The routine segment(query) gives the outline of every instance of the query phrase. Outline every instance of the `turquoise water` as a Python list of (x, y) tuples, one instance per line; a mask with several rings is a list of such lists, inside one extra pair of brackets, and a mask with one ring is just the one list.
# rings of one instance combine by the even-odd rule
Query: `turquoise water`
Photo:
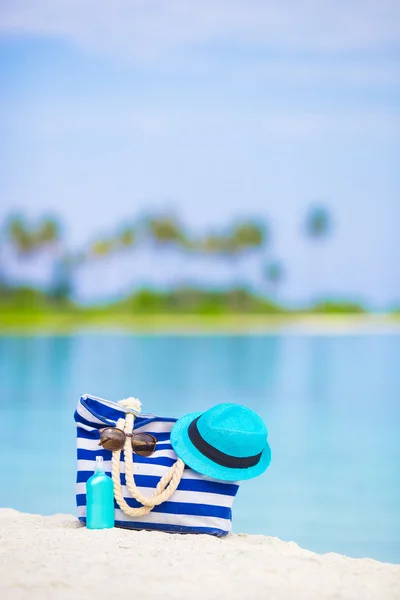
[(335, 551), (357, 557), (372, 557), (383, 561), (400, 562), (400, 336), (301, 337), (297, 336), (211, 336), (207, 337), (139, 336), (83, 334), (60, 337), (0, 337), (0, 420), (2, 427), (0, 450), (2, 470), (0, 493), (0, 506), (45, 514), (74, 512), (75, 445), (73, 413), (81, 393), (89, 393), (114, 400), (133, 395), (142, 399), (144, 411), (175, 416), (209, 407), (214, 403), (230, 401), (246, 404), (261, 414), (269, 427), (273, 458), (271, 466), (264, 476), (243, 484), (234, 505), (234, 531), (273, 535), (319, 552)]

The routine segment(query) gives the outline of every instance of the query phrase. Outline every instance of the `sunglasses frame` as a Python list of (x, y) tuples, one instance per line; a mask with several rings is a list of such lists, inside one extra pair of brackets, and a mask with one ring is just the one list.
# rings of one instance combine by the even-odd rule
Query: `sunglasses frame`
[[(99, 430), (100, 436), (99, 444), (97, 444), (107, 450), (103, 445), (101, 441), (101, 435), (103, 431), (110, 430), (116, 430), (120, 432), (124, 435), (124, 441), (122, 445), (119, 449), (115, 450), (109, 450), (111, 451), (120, 451), (125, 447), (126, 438), (131, 438), (131, 443), (132, 451), (139, 456), (146, 457), (151, 456), (156, 450), (156, 446), (158, 441), (156, 437), (151, 434), (144, 432), (137, 432), (127, 433), (123, 430), (118, 427), (104, 427)], [(144, 435), (154, 441), (154, 448), (150, 454), (141, 454), (135, 450), (134, 445), (134, 441), (135, 437), (140, 437), (138, 436)]]

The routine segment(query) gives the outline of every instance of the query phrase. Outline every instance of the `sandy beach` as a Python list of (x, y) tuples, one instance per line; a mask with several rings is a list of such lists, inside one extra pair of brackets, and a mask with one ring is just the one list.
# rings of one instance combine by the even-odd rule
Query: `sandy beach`
[(141, 531), (137, 532), (120, 529), (89, 531), (71, 515), (42, 516), (23, 514), (10, 509), (1, 509), (0, 514), (0, 597), (6, 600), (42, 600), (49, 599), (82, 600), (100, 598), (133, 599), (173, 599), (210, 600), (259, 598), (282, 600), (300, 599), (309, 600), (339, 599), (370, 600), (398, 600), (400, 596), (400, 565), (385, 564), (369, 559), (353, 559), (335, 554), (318, 555), (300, 548), (294, 543), (258, 535), (231, 535), (221, 540), (210, 536), (175, 535)]
[(290, 314), (266, 315), (244, 314), (220, 315), (164, 315), (160, 314), (150, 315), (127, 315), (89, 316), (64, 313), (35, 315), (36, 318), (16, 312), (8, 312), (0, 315), (0, 336), (63, 335), (90, 333), (129, 335), (185, 336), (200, 335), (313, 335), (400, 335), (400, 319), (398, 314), (377, 313), (373, 314)]

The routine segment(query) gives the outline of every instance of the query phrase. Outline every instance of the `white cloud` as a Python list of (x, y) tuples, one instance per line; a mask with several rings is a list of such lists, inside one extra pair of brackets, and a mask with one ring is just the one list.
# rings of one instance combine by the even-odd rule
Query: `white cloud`
[(0, 31), (7, 34), (26, 34), (61, 38), (91, 51), (104, 53), (139, 62), (152, 60), (163, 61), (206, 48), (213, 43), (287, 51), (346, 52), (388, 48), (398, 44), (400, 37), (400, 3), (396, 0), (188, 0), (47, 0), (8, 0), (0, 4)]
[[(0, 2), (0, 33), (19, 36), (30, 35), (60, 39), (91, 52), (109, 56), (143, 66), (154, 65), (158, 68), (184, 69), (191, 73), (221, 75), (221, 65), (215, 64), (216, 50), (227, 43), (229, 64), (223, 74), (241, 87), (251, 86), (253, 81), (299, 84), (304, 83), (383, 86), (400, 83), (400, 70), (394, 60), (379, 58), (379, 52), (400, 45), (400, 2), (392, 0), (115, 0), (4, 0)], [(27, 106), (24, 127), (38, 129), (37, 135), (58, 136), (61, 130), (123, 132), (127, 135), (167, 136), (182, 128), (203, 130), (239, 127), (263, 132), (268, 135), (305, 136), (343, 131), (359, 135), (370, 133), (397, 134), (399, 125), (398, 117), (385, 111), (385, 107), (364, 107), (355, 114), (343, 112), (301, 111), (301, 105), (288, 110), (270, 105), (268, 115), (256, 114), (243, 116), (242, 111), (218, 113), (218, 108), (204, 110), (192, 102), (189, 113), (172, 114), (170, 108), (159, 106), (120, 106), (116, 109), (102, 109), (100, 99), (95, 111), (91, 105), (87, 110), (80, 103), (66, 114), (64, 105), (58, 109), (52, 102), (51, 114), (32, 114)], [(16, 114), (16, 128), (22, 127), (21, 111)], [(378, 50), (374, 62), (368, 54)], [(236, 54), (234, 48), (243, 50)]]

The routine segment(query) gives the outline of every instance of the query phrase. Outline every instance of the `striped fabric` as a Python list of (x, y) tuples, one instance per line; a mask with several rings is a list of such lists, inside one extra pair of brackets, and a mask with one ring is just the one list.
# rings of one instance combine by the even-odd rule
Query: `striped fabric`
[[(218, 481), (204, 476), (186, 467), (181, 481), (177, 489), (168, 501), (156, 507), (148, 514), (141, 517), (130, 518), (115, 504), (115, 526), (139, 529), (186, 533), (203, 533), (218, 536), (226, 535), (231, 530), (232, 504), (239, 486), (235, 483)], [(103, 456), (105, 471), (111, 477), (111, 463), (112, 453), (98, 445), (100, 435), (98, 430), (106, 426), (115, 426), (118, 419), (125, 416), (125, 410), (118, 404), (84, 394), (80, 399), (75, 415), (77, 426), (77, 487), (76, 494), (78, 517), (81, 522), (86, 522), (86, 482), (94, 472), (96, 455)], [(176, 419), (143, 414), (135, 418), (135, 432), (148, 432), (158, 439), (156, 450), (153, 455), (147, 458), (133, 455), (135, 482), (140, 491), (147, 496), (151, 496), (159, 480), (175, 462), (177, 457), (170, 443), (170, 432)], [(141, 506), (131, 496), (125, 484), (125, 472), (122, 451), (121, 453), (121, 482), (124, 496), (128, 504), (133, 507)]]

